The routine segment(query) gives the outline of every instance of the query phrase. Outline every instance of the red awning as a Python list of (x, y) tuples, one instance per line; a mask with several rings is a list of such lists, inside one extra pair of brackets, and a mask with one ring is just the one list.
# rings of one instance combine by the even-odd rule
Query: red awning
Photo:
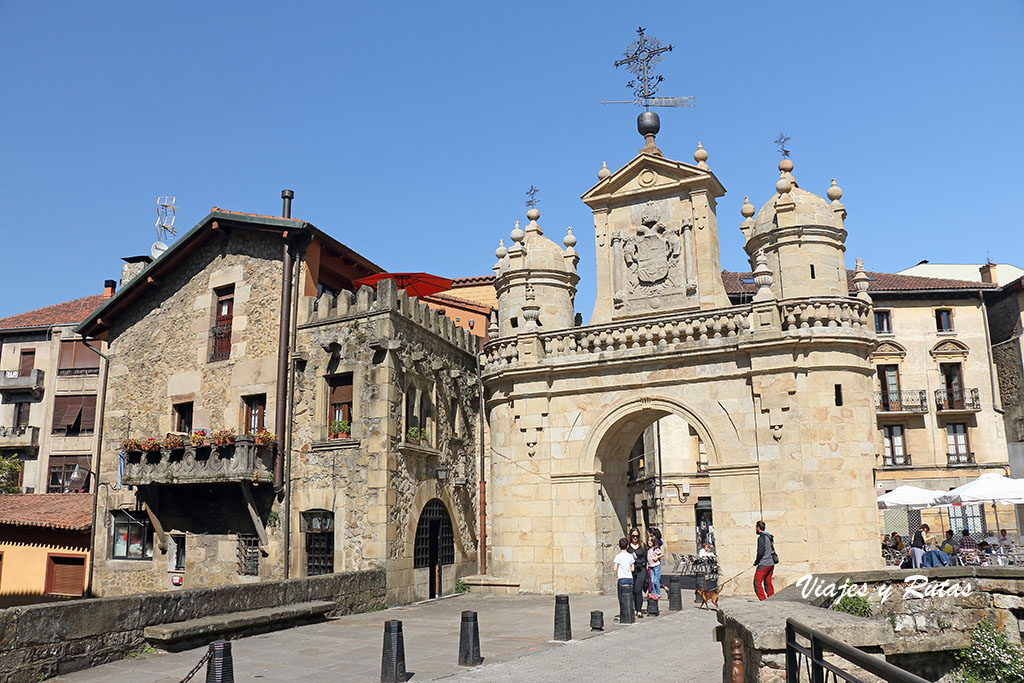
[(365, 285), (373, 287), (379, 282), (385, 280), (394, 280), (399, 289), (404, 289), (409, 296), (422, 297), (451, 289), (453, 280), (422, 272), (414, 272), (412, 273), (380, 273), (353, 281), (355, 288)]

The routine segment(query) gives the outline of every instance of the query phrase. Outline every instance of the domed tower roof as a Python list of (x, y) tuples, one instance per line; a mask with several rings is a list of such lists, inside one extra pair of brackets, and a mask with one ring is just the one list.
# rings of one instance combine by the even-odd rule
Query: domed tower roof
[(518, 269), (534, 271), (552, 271), (570, 274), (578, 277), (575, 266), (579, 259), (573, 247), (577, 241), (570, 228), (564, 240), (564, 249), (543, 234), (541, 227), (537, 222), (541, 214), (535, 207), (526, 212), (529, 222), (525, 229), (519, 227), (518, 222), (511, 234), (512, 246), (499, 256), (497, 271), (499, 278), (511, 269)]

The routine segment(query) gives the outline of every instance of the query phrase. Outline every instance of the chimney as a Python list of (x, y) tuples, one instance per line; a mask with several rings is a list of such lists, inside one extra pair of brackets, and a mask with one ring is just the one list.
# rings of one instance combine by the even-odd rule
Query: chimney
[(123, 257), (122, 259), (125, 263), (122, 267), (122, 271), (120, 283), (120, 288), (122, 288), (138, 275), (153, 260), (151, 256), (147, 255), (139, 255), (141, 256)]
[(982, 283), (997, 284), (996, 264), (991, 262), (987, 262), (979, 268), (981, 276)]
[(115, 280), (109, 279), (104, 281), (104, 298), (111, 298), (115, 293), (117, 284)]

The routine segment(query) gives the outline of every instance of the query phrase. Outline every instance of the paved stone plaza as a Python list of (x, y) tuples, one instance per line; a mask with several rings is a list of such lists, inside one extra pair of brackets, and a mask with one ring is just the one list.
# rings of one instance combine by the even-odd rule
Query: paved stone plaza
[[(573, 642), (552, 643), (554, 599), (548, 596), (465, 595), (381, 611), (347, 616), (321, 623), (238, 639), (232, 643), (235, 680), (325, 682), (379, 680), (384, 620), (400, 619), (403, 623), (407, 669), (415, 680), (521, 680), (538, 681), (613, 680), (627, 673), (669, 674), (672, 680), (713, 681), (721, 679), (722, 656), (720, 645), (711, 639), (716, 620), (714, 612), (695, 610), (684, 597), (685, 611), (641, 620), (635, 626), (621, 627), (612, 620), (618, 609), (614, 596), (584, 595), (571, 597)], [(149, 654), (60, 677), (53, 680), (80, 683), (95, 682), (178, 683), (203, 656), (204, 647), (181, 652)], [(461, 611), (469, 609), (479, 612), (483, 666), (470, 670), (457, 667)], [(596, 608), (605, 612), (606, 628), (604, 634), (589, 630), (589, 613)], [(198, 673), (193, 681), (205, 680), (205, 670)]]

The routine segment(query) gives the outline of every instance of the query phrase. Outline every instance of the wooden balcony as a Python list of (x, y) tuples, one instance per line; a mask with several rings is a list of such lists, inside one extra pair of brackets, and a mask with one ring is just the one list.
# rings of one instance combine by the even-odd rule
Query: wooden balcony
[(948, 392), (944, 389), (936, 389), (935, 394), (936, 410), (941, 413), (964, 413), (979, 412), (981, 408), (979, 391), (976, 387)]
[(33, 451), (38, 450), (39, 444), (39, 428), (34, 426), (27, 426), (23, 427), (6, 427), (0, 428), (0, 450), (20, 450)]
[(45, 374), (40, 368), (27, 371), (11, 370), (0, 372), (0, 394), (6, 396), (20, 394), (30, 394), (37, 398), (43, 394)]
[(123, 483), (127, 485), (212, 483), (231, 482), (273, 483), (272, 463), (275, 446), (257, 445), (250, 435), (238, 436), (233, 445), (200, 447), (187, 446), (181, 449), (162, 449), (158, 451), (137, 451), (128, 453), (124, 468)]
[(927, 392), (923, 390), (906, 390), (902, 391), (875, 391), (875, 402), (876, 412), (880, 414), (923, 414), (928, 412)]

